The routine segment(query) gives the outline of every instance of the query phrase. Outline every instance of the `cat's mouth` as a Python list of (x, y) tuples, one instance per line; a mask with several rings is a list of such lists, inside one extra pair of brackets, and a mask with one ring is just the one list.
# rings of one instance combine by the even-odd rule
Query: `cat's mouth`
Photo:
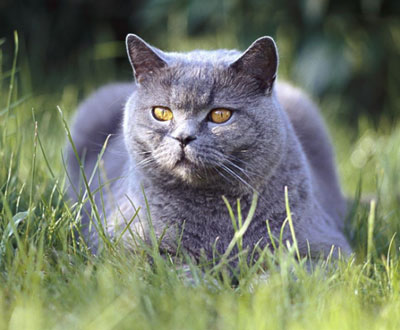
[(154, 157), (157, 161), (171, 177), (174, 177), (183, 181), (184, 182), (197, 185), (203, 183), (210, 178), (210, 165), (206, 158), (202, 157), (195, 148), (188, 146), (185, 148), (180, 148), (170, 149), (170, 152), (163, 152), (160, 157)]
[(179, 158), (176, 162), (173, 169), (174, 172), (185, 181), (193, 183), (195, 181), (201, 180), (202, 176), (201, 174), (202, 170), (202, 168), (195, 159), (191, 159), (190, 155), (189, 155), (183, 151), (182, 152)]
[(185, 152), (182, 151), (182, 152), (179, 159), (178, 160), (175, 165), (175, 167), (183, 167), (189, 169), (193, 169), (196, 167), (194, 163), (189, 159), (185, 153)]

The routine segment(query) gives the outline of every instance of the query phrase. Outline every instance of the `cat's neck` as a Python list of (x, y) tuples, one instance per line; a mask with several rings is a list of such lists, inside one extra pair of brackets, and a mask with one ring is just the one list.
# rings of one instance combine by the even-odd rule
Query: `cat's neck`
[[(165, 183), (159, 181), (149, 176), (142, 176), (141, 185), (145, 193), (151, 195), (167, 194), (172, 200), (177, 201), (184, 200), (202, 203), (206, 201), (215, 202), (215, 199), (222, 201), (222, 195), (229, 199), (244, 198), (253, 194), (253, 191), (258, 191), (263, 184), (254, 185), (245, 181), (241, 182), (234, 178), (229, 179), (225, 182), (214, 182), (207, 185), (195, 185), (180, 181), (173, 183), (169, 182)], [(151, 199), (149, 195), (147, 199)]]

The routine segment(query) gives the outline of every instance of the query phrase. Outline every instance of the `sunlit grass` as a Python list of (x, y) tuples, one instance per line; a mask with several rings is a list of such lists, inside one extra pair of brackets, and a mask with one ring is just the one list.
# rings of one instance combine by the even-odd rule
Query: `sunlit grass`
[[(250, 267), (244, 262), (238, 277), (239, 283), (233, 286), (224, 269), (226, 265), (201, 268), (187, 261), (188, 267), (181, 267), (178, 260), (160, 257), (157, 251), (146, 246), (132, 253), (110, 239), (99, 255), (93, 256), (75, 234), (80, 220), (76, 216), (80, 205), (69, 203), (65, 195), (66, 181), (62, 155), (67, 138), (58, 105), (67, 123), (77, 105), (80, 93), (79, 86), (67, 86), (57, 95), (35, 95), (18, 87), (24, 75), (16, 66), (2, 72), (0, 99), (0, 329), (78, 329), (137, 329), (283, 329), (365, 329), (400, 328), (400, 286), (399, 252), (400, 202), (399, 170), (400, 162), (400, 125), (389, 128), (383, 125), (376, 131), (365, 120), (360, 120), (359, 134), (354, 135), (346, 125), (330, 126), (338, 153), (339, 171), (348, 196), (354, 205), (348, 220), (348, 234), (355, 251), (355, 257), (337, 262), (323, 261), (309, 265), (306, 260), (296, 261), (296, 246), (282, 248), (274, 254), (265, 251), (263, 262)], [(240, 215), (239, 210), (230, 210), (238, 233), (234, 243), (240, 247), (240, 231), (248, 222), (247, 214)], [(376, 208), (370, 206), (369, 198), (376, 200)], [(357, 197), (360, 190), (361, 200)]]

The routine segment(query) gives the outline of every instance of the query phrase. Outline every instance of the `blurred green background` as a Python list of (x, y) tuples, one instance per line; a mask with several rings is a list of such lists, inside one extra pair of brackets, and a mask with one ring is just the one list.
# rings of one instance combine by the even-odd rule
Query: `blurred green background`
[(21, 79), (19, 89), (25, 89), (34, 93), (57, 93), (69, 85), (78, 86), (82, 95), (106, 82), (131, 79), (132, 75), (124, 47), (124, 37), (130, 32), (138, 34), (150, 43), (164, 50), (188, 50), (196, 48), (234, 48), (243, 49), (260, 36), (269, 35), (275, 38), (280, 52), (280, 77), (292, 81), (308, 91), (321, 102), (326, 116), (332, 116), (352, 126), (363, 115), (373, 123), (393, 122), (400, 113), (400, 0), (303, 0), (299, 1), (279, 0), (208, 0), (152, 0), (148, 1), (100, 0), (0, 0), (0, 39), (3, 68), (10, 68), (14, 46), (13, 31), (18, 31), (20, 41), (19, 66), (25, 77)]

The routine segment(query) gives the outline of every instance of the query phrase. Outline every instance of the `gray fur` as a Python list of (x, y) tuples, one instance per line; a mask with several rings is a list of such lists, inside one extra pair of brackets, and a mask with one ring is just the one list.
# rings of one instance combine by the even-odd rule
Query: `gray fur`
[[(105, 189), (106, 215), (110, 235), (114, 235), (120, 232), (138, 208), (141, 221), (135, 220), (130, 227), (147, 240), (148, 232), (143, 189), (148, 200), (157, 237), (163, 234), (162, 247), (172, 252), (176, 249), (177, 236), (182, 233), (182, 247), (196, 258), (203, 253), (211, 259), (214, 246), (222, 254), (235, 234), (222, 195), (234, 206), (240, 200), (244, 215), (248, 212), (254, 191), (258, 192), (259, 198), (255, 216), (244, 237), (244, 246), (251, 249), (258, 243), (262, 247), (269, 243), (265, 221), (268, 219), (274, 235), (278, 237), (285, 215), (284, 187), (288, 186), (290, 206), (301, 254), (327, 255), (334, 244), (334, 256), (340, 248), (347, 255), (351, 250), (342, 232), (345, 203), (341, 193), (335, 169), (332, 148), (323, 123), (316, 107), (303, 93), (287, 84), (274, 83), (277, 66), (276, 46), (270, 37), (260, 38), (245, 52), (223, 50), (180, 53), (166, 53), (152, 47), (136, 36), (130, 34), (127, 39), (128, 52), (136, 77), (136, 83), (105, 86), (80, 105), (73, 130), (73, 137), (80, 155), (85, 155), (85, 172), (89, 176), (97, 159), (97, 155), (107, 135), (113, 133), (103, 158), (104, 170), (102, 182), (113, 180)], [(211, 110), (217, 108), (233, 109), (233, 115), (225, 124), (214, 124), (207, 119)], [(166, 106), (174, 112), (174, 119), (170, 122), (159, 122), (151, 116), (153, 106)], [(79, 172), (75, 158), (69, 149), (69, 168), (73, 186), (79, 187)], [(90, 241), (96, 246), (96, 235), (88, 235)], [(286, 229), (283, 239), (291, 240), (290, 233)], [(128, 246), (131, 241), (130, 234), (123, 236)], [(91, 188), (96, 189), (99, 184), (94, 182)]]

